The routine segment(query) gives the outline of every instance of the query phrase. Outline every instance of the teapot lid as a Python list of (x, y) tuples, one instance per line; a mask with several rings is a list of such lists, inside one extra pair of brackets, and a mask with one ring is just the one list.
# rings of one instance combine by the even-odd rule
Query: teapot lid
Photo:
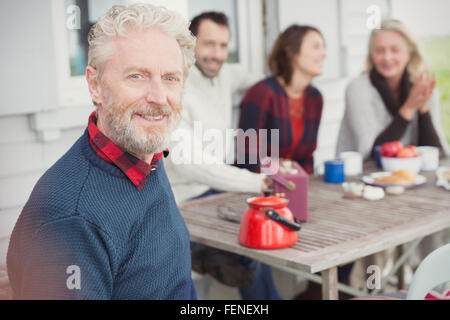
[(270, 196), (268, 197), (253, 197), (246, 200), (248, 204), (262, 207), (266, 207), (283, 206), (287, 205), (290, 201), (288, 199), (274, 196)]

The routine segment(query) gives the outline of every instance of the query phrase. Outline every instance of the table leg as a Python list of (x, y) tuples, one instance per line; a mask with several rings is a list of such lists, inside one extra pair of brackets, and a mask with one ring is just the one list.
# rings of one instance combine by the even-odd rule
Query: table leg
[(338, 300), (338, 278), (337, 267), (332, 267), (332, 268), (322, 271), (322, 299), (325, 300)]
[[(400, 290), (403, 289), (406, 287), (406, 281), (405, 277), (407, 264), (408, 262), (406, 261), (402, 266), (401, 265), (397, 274), (398, 278), (397, 290), (398, 289)], [(404, 255), (407, 249), (406, 245), (401, 245), (397, 247), (398, 257), (400, 257)]]

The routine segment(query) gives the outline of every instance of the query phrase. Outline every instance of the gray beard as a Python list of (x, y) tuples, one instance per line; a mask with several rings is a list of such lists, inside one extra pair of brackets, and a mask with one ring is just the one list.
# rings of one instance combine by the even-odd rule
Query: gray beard
[(168, 123), (167, 127), (160, 130), (154, 128), (153, 130), (145, 132), (133, 123), (131, 119), (132, 115), (136, 112), (136, 108), (129, 108), (126, 112), (123, 117), (119, 117), (114, 112), (115, 109), (109, 105), (104, 107), (105, 116), (104, 118), (109, 129), (109, 138), (116, 144), (128, 152), (139, 155), (148, 154), (154, 154), (162, 152), (169, 146), (171, 134), (178, 124), (181, 117), (179, 113), (174, 114), (169, 106), (157, 107), (153, 107), (149, 110), (144, 113), (152, 116), (157, 116), (162, 114), (166, 115)]

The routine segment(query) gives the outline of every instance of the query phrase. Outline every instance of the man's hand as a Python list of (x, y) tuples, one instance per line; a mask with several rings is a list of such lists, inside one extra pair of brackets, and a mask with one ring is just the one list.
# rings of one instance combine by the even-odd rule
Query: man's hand
[(267, 176), (263, 178), (261, 187), (261, 191), (268, 190), (266, 189), (271, 189), (273, 185), (273, 180)]

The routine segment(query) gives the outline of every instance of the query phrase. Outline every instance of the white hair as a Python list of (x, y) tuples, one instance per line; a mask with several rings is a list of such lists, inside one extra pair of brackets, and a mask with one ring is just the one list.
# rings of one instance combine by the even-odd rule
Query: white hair
[(180, 15), (174, 11), (167, 10), (166, 8), (149, 4), (134, 3), (126, 6), (120, 5), (113, 6), (104, 16), (100, 17), (98, 21), (91, 29), (88, 36), (89, 45), (88, 56), (88, 64), (97, 70), (97, 78), (101, 79), (104, 65), (113, 53), (114, 48), (111, 44), (111, 40), (118, 37), (126, 37), (126, 32), (131, 29), (141, 31), (154, 27), (175, 38), (179, 45), (183, 55), (184, 67), (184, 76), (187, 77), (189, 69), (195, 61), (195, 56), (194, 52), (195, 44), (195, 38), (189, 30), (189, 23)]

